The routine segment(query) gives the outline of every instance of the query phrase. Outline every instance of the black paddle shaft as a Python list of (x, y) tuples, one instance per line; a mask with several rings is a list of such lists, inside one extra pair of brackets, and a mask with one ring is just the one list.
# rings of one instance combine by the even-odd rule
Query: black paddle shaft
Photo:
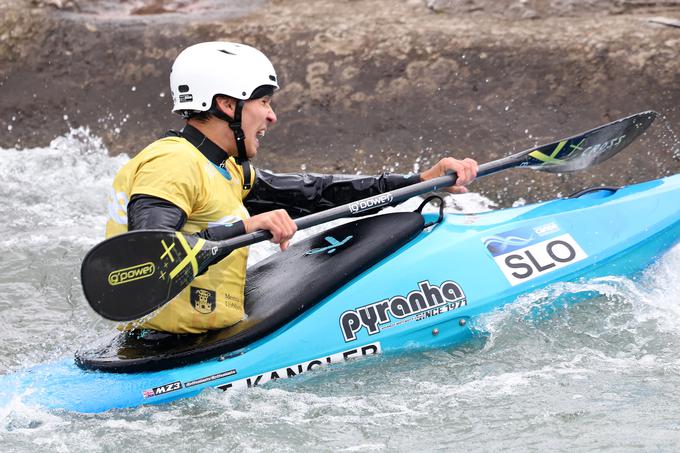
[[(97, 245), (85, 256), (81, 269), (81, 281), (86, 299), (95, 311), (105, 318), (117, 321), (128, 321), (140, 318), (160, 308), (183, 290), (210, 265), (218, 261), (236, 249), (272, 238), (271, 232), (262, 230), (218, 242), (205, 241), (194, 236), (172, 231), (135, 230), (108, 239)], [(510, 168), (525, 168), (553, 172), (566, 172), (580, 170), (607, 159), (623, 149), (647, 129), (656, 116), (656, 112), (649, 111), (630, 116), (563, 140), (523, 151), (479, 166), (478, 177), (489, 175)], [(415, 196), (454, 185), (458, 175), (450, 174), (333, 208), (297, 219), (295, 223), (300, 230), (341, 218), (362, 215), (380, 208), (397, 204)]]
[[(528, 168), (551, 172), (569, 172), (581, 170), (608, 159), (626, 147), (648, 128), (657, 115), (654, 111), (647, 111), (630, 116), (563, 140), (533, 148), (479, 166), (478, 177), (486, 176), (511, 168)], [(294, 220), (300, 230), (338, 219), (358, 215), (364, 212), (400, 203), (415, 196), (438, 190), (455, 184), (457, 177), (456, 172), (443, 176), (313, 214)], [(270, 239), (272, 235), (267, 231), (261, 230), (224, 241), (225, 246), (234, 249)]]

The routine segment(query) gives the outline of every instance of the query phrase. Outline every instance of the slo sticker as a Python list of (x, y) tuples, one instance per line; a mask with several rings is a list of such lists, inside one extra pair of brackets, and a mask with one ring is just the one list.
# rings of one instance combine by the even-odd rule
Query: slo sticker
[(562, 233), (555, 222), (532, 228), (522, 228), (483, 239), (485, 246), (510, 284), (514, 286), (534, 279), (589, 257), (574, 238), (569, 233)]

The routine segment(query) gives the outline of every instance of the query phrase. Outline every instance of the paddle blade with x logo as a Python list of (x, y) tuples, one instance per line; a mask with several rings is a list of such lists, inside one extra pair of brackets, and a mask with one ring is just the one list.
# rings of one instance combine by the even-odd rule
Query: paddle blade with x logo
[(181, 292), (214, 258), (214, 251), (205, 240), (171, 231), (139, 230), (115, 236), (95, 246), (84, 258), (81, 269), (81, 280), (85, 296), (92, 308), (103, 317), (116, 321), (128, 321), (140, 318), (154, 311)]
[(599, 127), (570, 138), (563, 140), (558, 143), (541, 146), (527, 153), (520, 153), (524, 159), (520, 166), (551, 172), (567, 172), (581, 170), (610, 158), (626, 147), (647, 129), (657, 116), (655, 111), (647, 111), (630, 116)]

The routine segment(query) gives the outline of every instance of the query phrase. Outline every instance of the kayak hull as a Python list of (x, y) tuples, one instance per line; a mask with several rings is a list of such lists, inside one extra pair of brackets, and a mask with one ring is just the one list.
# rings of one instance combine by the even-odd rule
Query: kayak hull
[(81, 370), (71, 358), (0, 377), (0, 405), (18, 397), (23, 403), (80, 412), (103, 412), (111, 409), (161, 403), (192, 396), (209, 387), (217, 387), (227, 391), (261, 385), (273, 379), (292, 377), (324, 365), (372, 355), (401, 353), (405, 350), (455, 345), (471, 339), (475, 319), (516, 300), (520, 295), (555, 282), (580, 280), (612, 275), (634, 276), (680, 240), (680, 175), (613, 190), (597, 190), (575, 198), (560, 199), (528, 206), (470, 215), (447, 215), (442, 223), (426, 231), (275, 332), (239, 350), (195, 364), (163, 371), (123, 374)]

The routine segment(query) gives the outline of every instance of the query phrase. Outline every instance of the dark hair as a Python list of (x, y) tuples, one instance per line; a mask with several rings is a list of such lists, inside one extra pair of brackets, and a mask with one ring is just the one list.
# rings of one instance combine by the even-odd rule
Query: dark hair
[(185, 120), (190, 120), (188, 119), (195, 120), (201, 122), (205, 122), (209, 120), (209, 118), (213, 116), (209, 111), (194, 111), (188, 110), (190, 111), (186, 111), (180, 112)]
[[(192, 119), (201, 122), (207, 122), (211, 117), (215, 116), (212, 112), (217, 109), (216, 100), (219, 97), (229, 97), (228, 95), (216, 94), (213, 98), (210, 109), (206, 111), (202, 111), (188, 110), (180, 112), (186, 120)], [(272, 96), (274, 92), (274, 86), (266, 85), (262, 85), (254, 90), (249, 99), (249, 100), (261, 98), (267, 96)]]
[(262, 85), (254, 90), (249, 99), (251, 100), (254, 99), (258, 99), (267, 96), (272, 96), (274, 92), (274, 86), (268, 85)]
[(205, 122), (214, 116), (213, 111), (217, 108), (216, 103), (216, 99), (219, 97), (229, 97), (225, 95), (217, 94), (213, 97), (210, 109), (203, 111), (189, 110), (181, 112), (182, 116), (187, 120), (192, 119), (201, 122)]

